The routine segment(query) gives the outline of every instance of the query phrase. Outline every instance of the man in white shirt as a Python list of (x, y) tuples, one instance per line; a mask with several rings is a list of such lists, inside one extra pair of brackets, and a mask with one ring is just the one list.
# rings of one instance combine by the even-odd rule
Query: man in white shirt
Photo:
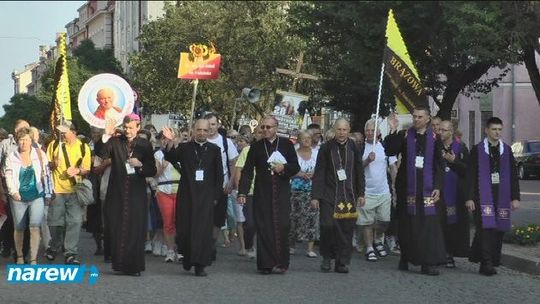
[[(388, 162), (383, 145), (377, 139), (375, 132), (375, 120), (371, 119), (365, 123), (365, 147), (363, 157), (363, 162), (365, 177), (365, 195), (366, 203), (364, 207), (360, 208), (360, 215), (356, 223), (363, 229), (364, 242), (366, 247), (366, 260), (375, 262), (379, 257), (384, 257), (388, 255), (385, 247), (383, 243), (384, 238), (383, 234), (387, 227), (390, 221), (391, 201), (391, 195), (387, 176)], [(393, 158), (391, 161), (396, 162)]]
[(228, 196), (231, 192), (233, 183), (232, 173), (235, 171), (230, 168), (234, 168), (236, 160), (239, 154), (233, 142), (219, 133), (218, 131), (220, 124), (217, 114), (213, 113), (209, 113), (203, 117), (210, 122), (208, 141), (220, 147), (223, 167), (224, 179), (224, 185), (223, 183), (224, 192), (223, 196), (217, 203), (214, 209), (214, 238), (216, 241), (220, 230), (223, 225), (224, 227), (227, 214), (227, 204)]

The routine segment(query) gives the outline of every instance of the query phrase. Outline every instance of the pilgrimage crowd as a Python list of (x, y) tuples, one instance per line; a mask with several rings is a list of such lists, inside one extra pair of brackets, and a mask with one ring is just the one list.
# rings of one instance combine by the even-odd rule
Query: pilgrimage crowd
[[(320, 271), (347, 273), (355, 247), (369, 262), (377, 262), (393, 252), (400, 252), (399, 270), (406, 271), (410, 265), (420, 266), (422, 274), (439, 275), (438, 266), (456, 268), (455, 257), (468, 257), (471, 262), (480, 263), (479, 273), (490, 276), (496, 274), (500, 261), (502, 237), (511, 227), (511, 214), (519, 205), (519, 186), (514, 158), (510, 147), (501, 140), (503, 122), (495, 116), (486, 121), (484, 139), (469, 150), (451, 122), (432, 117), (428, 108), (418, 107), (413, 111), (413, 125), (398, 131), (399, 122), (393, 114), (389, 119), (390, 134), (382, 138), (373, 119), (366, 122), (363, 132), (353, 132), (347, 119), (338, 119), (326, 134), (316, 123), (299, 132), (296, 143), (277, 135), (278, 121), (270, 116), (264, 117), (255, 129), (242, 125), (238, 131), (222, 129), (218, 114), (210, 113), (196, 120), (190, 129), (163, 128), (159, 133), (152, 125), (142, 127), (140, 119), (135, 113), (125, 117), (121, 128), (115, 127), (114, 121), (107, 121), (105, 130), (93, 129), (89, 138), (80, 135), (75, 125), (68, 120), (57, 127), (59, 138), (45, 138), (25, 121), (17, 120), (12, 135), (4, 134), (0, 146), (2, 180), (0, 214), (7, 218), (0, 233), (2, 254), (6, 257), (12, 256), (17, 264), (37, 264), (40, 258), (68, 264), (81, 264), (78, 245), (82, 228), (93, 234), (96, 244), (96, 255), (101, 255), (116, 273), (137, 276), (145, 269), (145, 255), (152, 253), (168, 262), (180, 261), (187, 272), (193, 268), (196, 276), (207, 276), (206, 270), (216, 259), (217, 246), (228, 247), (237, 240), (239, 257), (256, 258), (257, 271), (262, 274), (285, 273), (289, 268), (290, 255), (299, 253), (299, 243), (306, 244), (305, 257), (315, 259), (321, 256)], [(84, 199), (83, 190), (88, 183), (92, 184), (92, 200)], [(470, 240), (471, 223), (475, 225), (474, 241)], [(42, 247), (43, 257), (37, 256)]]

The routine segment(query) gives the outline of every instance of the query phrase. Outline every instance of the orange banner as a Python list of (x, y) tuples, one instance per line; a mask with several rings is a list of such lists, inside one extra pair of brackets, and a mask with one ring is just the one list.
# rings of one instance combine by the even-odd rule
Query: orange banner
[(216, 79), (219, 74), (220, 65), (221, 61), (221, 54), (209, 54), (207, 60), (199, 57), (194, 57), (192, 53), (182, 52), (180, 55), (180, 59), (178, 71), (178, 78), (185, 79)]

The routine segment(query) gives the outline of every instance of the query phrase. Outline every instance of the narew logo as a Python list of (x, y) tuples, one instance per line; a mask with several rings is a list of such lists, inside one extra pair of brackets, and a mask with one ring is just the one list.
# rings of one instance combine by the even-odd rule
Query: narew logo
[(7, 265), (6, 278), (7, 282), (13, 284), (36, 283), (83, 283), (86, 271), (88, 274), (88, 285), (94, 285), (97, 281), (99, 274), (98, 269), (93, 265), (87, 268), (84, 264), (80, 266), (76, 265), (23, 265), (12, 264)]

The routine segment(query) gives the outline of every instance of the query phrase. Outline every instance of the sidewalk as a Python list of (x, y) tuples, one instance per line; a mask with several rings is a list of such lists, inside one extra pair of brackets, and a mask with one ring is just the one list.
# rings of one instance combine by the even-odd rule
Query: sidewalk
[(502, 250), (502, 256), (501, 258), (503, 266), (519, 271), (535, 275), (540, 275), (540, 245), (532, 246), (525, 246), (517, 245), (513, 244), (503, 243)]

